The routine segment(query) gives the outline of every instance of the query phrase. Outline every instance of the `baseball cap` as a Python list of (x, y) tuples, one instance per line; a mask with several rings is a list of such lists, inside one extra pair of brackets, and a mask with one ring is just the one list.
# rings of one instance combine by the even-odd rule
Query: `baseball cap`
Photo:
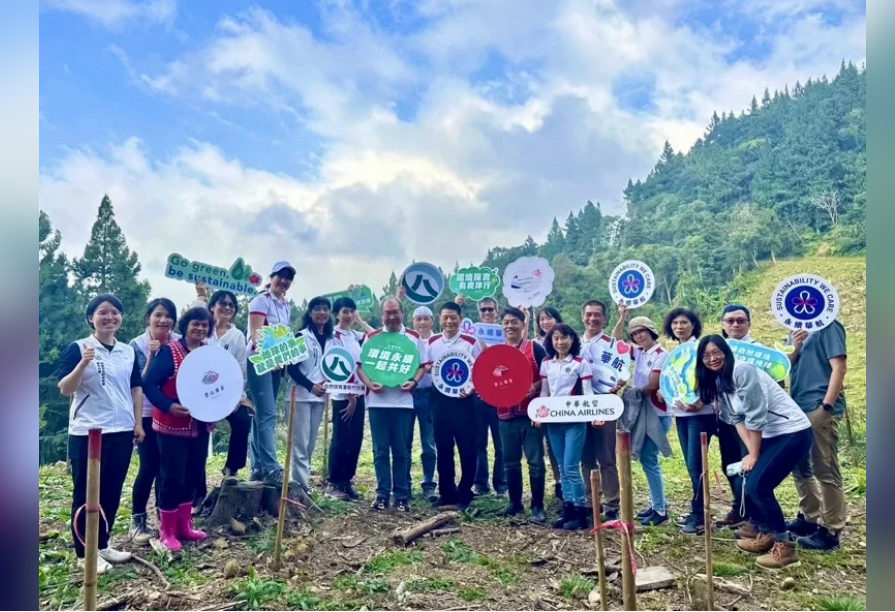
[(421, 306), (414, 311), (413, 316), (414, 318), (423, 317), (427, 317), (434, 318), (433, 311), (429, 308), (425, 306)]
[(292, 276), (296, 276), (296, 269), (289, 263), (285, 261), (281, 261), (274, 265), (270, 277), (276, 276), (285, 271), (291, 272)]

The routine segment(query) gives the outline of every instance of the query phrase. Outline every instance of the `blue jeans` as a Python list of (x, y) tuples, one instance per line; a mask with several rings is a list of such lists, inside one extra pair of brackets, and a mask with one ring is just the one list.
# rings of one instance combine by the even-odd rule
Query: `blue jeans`
[(586, 507), (586, 501), (585, 486), (580, 467), (584, 445), (589, 425), (585, 423), (571, 423), (569, 424), (551, 424), (547, 425), (550, 441), (560, 466), (562, 488), (564, 501), (580, 508)]
[(694, 495), (691, 502), (691, 512), (698, 517), (704, 517), (704, 492), (702, 480), (702, 457), (701, 434), (704, 432), (708, 434), (709, 440), (717, 433), (717, 417), (713, 414), (707, 415), (696, 415), (685, 417), (678, 416), (676, 419), (678, 435), (688, 470)]
[[(667, 515), (667, 504), (665, 494), (664, 476), (659, 462), (660, 452), (658, 446), (647, 436), (640, 457), (640, 461), (649, 486), (653, 510), (663, 516)], [(666, 433), (670, 431), (672, 426), (672, 417), (658, 417)]]
[(254, 367), (251, 363), (248, 368), (248, 382), (250, 394), (255, 407), (255, 416), (252, 424), (250, 446), (252, 473), (252, 478), (256, 480), (268, 478), (276, 479), (283, 470), (278, 461), (276, 429), (277, 425), (277, 401), (280, 385), (283, 379), (282, 372), (273, 372), (258, 376)]
[(411, 460), (410, 441), (413, 431), (414, 410), (400, 408), (374, 408), (369, 410), (373, 447), (374, 465), (377, 481), (377, 499), (387, 501), (394, 492), (395, 502), (410, 501), (409, 467)]
[[(424, 479), (422, 486), (424, 490), (434, 490), (437, 486), (435, 479), (435, 474), (437, 462), (437, 456), (434, 432), (434, 422), (432, 401), (435, 390), (434, 386), (414, 391), (414, 405), (415, 419), (419, 424), (420, 441), (422, 449), (421, 458)], [(413, 432), (411, 434), (411, 464), (412, 462)]]

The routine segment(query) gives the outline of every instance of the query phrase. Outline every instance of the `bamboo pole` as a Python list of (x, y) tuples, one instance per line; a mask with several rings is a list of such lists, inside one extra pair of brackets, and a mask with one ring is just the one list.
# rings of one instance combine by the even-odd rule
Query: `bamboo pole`
[(84, 580), (84, 609), (88, 611), (97, 611), (97, 574), (100, 509), (100, 488), (102, 433), (101, 429), (92, 429), (88, 434), (87, 492), (86, 507), (85, 575)]
[(631, 432), (626, 431), (618, 431), (617, 436), (618, 469), (620, 478), (621, 500), (621, 516), (625, 528), (622, 532), (622, 565), (623, 587), (623, 609), (627, 611), (637, 611), (636, 592), (636, 585), (633, 566), (635, 561), (632, 557), (634, 529), (634, 509), (631, 456), (632, 452)]
[(332, 409), (332, 395), (327, 394), (325, 404), (325, 409), (323, 419), (323, 425), (324, 429), (323, 434), (323, 443), (322, 447), (323, 453), (323, 475), (324, 483), (328, 481), (329, 473), (329, 446), (330, 424)]
[(274, 564), (275, 571), (281, 570), (282, 554), (282, 546), (284, 535), (287, 506), (287, 502), (291, 477), (291, 469), (293, 442), (294, 423), (296, 408), (296, 400), (297, 388), (293, 386), (291, 394), (289, 417), (287, 445), (287, 450), (285, 460), (283, 482), (279, 507)]
[(709, 442), (707, 432), (702, 432), (701, 437), (702, 463), (702, 483), (704, 498), (705, 546), (705, 552), (706, 560), (707, 610), (711, 611), (715, 610), (713, 571), (713, 542), (712, 538), (713, 532), (713, 523), (711, 507), (711, 491), (709, 475)]
[(591, 480), (593, 513), (595, 530), (595, 542), (597, 554), (597, 559), (599, 582), (599, 587), (601, 599), (601, 609), (605, 611), (609, 610), (608, 595), (608, 589), (606, 573), (605, 553), (603, 543), (602, 531), (596, 529), (601, 526), (602, 520), (600, 509), (600, 502), (602, 495), (602, 491), (601, 472), (597, 469), (591, 471), (590, 480)]

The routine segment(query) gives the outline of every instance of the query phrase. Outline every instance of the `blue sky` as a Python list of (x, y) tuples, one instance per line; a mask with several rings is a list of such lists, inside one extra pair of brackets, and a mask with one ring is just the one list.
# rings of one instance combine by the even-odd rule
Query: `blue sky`
[(490, 245), (518, 243), (529, 234), (542, 239), (552, 219), (593, 200), (618, 213), (624, 184), (649, 172), (666, 140), (686, 151), (701, 134), (712, 112), (745, 108), (754, 94), (836, 71), (842, 59), (863, 62), (866, 56), (866, 4), (847, 0), (490, 0), (341, 0), (260, 2), (160, 0), (40, 0), (40, 203), (64, 234), (64, 249), (76, 255), (84, 246), (99, 200), (108, 191), (129, 241), (138, 252), (157, 293), (183, 293), (162, 279), (161, 261), (173, 250), (189, 251), (199, 226), (209, 239), (196, 243), (194, 257), (224, 264), (243, 255), (258, 269), (286, 257), (307, 268), (296, 297), (337, 290), (354, 281), (381, 287), (390, 271), (417, 259), (441, 264), (480, 259)]

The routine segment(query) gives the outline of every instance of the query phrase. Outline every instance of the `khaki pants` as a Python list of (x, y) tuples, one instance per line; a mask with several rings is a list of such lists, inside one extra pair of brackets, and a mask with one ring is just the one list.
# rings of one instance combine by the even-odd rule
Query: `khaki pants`
[(590, 475), (592, 470), (599, 468), (601, 472), (604, 511), (618, 511), (620, 506), (620, 485), (617, 467), (616, 442), (617, 422), (609, 422), (600, 428), (595, 428), (588, 425), (581, 463), (586, 490), (587, 504), (591, 505), (592, 496), (590, 482)]
[(800, 510), (808, 521), (822, 525), (835, 535), (839, 533), (846, 527), (847, 509), (839, 459), (839, 431), (841, 420), (821, 408), (807, 414), (812, 424), (815, 437), (811, 453), (797, 467), (794, 472), (795, 481), (800, 497)]

